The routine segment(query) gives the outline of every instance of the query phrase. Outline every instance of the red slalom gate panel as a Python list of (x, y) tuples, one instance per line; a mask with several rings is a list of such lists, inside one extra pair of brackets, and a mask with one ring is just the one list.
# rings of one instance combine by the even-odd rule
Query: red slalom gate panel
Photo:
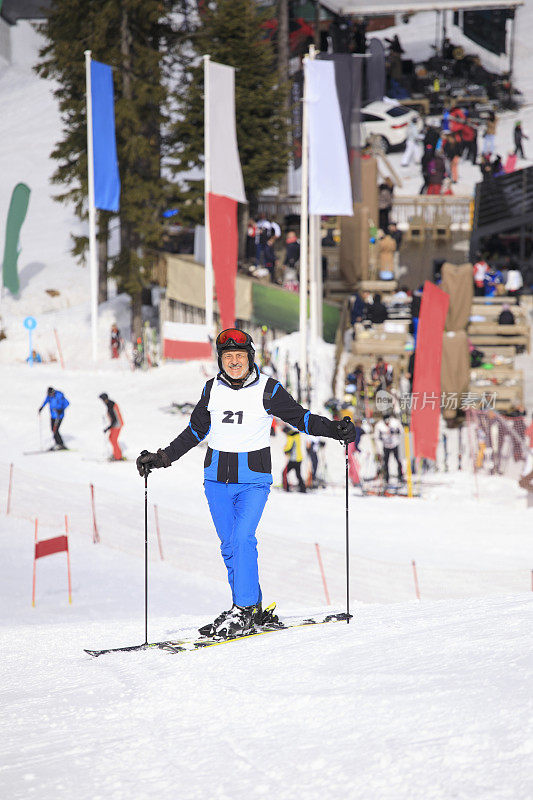
[(69, 603), (72, 603), (70, 559), (68, 541), (68, 518), (65, 514), (65, 527), (66, 535), (60, 536), (45, 540), (37, 541), (38, 531), (38, 519), (35, 520), (35, 544), (33, 566), (32, 606), (35, 607), (36, 585), (36, 564), (38, 559), (44, 557), (60, 552), (66, 552), (67, 561), (68, 587)]
[(65, 535), (42, 541), (35, 543), (35, 559), (39, 558), (59, 552), (68, 551), (68, 539)]

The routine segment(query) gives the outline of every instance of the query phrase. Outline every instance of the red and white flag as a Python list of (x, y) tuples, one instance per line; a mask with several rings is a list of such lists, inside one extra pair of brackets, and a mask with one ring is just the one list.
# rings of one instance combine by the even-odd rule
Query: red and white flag
[[(235, 108), (235, 71), (233, 67), (212, 62), (207, 57), (204, 61), (205, 101), (205, 189), (206, 211), (206, 293), (212, 292), (209, 272), (213, 269), (222, 328), (232, 327), (235, 323), (235, 300), (238, 246), (237, 202), (245, 203), (246, 199), (237, 143)], [(212, 306), (212, 298), (206, 297), (206, 320), (208, 327), (212, 327), (208, 309)]]

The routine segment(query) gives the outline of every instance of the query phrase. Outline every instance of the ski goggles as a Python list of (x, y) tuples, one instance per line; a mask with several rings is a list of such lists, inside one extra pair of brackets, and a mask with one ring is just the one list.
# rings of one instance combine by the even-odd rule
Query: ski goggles
[(249, 346), (253, 346), (253, 341), (250, 335), (236, 328), (231, 328), (223, 331), (219, 334), (216, 340), (216, 348), (225, 347), (232, 344), (238, 348)]

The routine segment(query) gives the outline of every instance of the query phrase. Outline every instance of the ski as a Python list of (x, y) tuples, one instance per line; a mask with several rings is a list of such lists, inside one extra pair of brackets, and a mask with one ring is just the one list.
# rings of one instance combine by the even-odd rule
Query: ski
[(71, 448), (66, 448), (58, 449), (50, 448), (44, 450), (24, 451), (22, 455), (30, 455), (43, 454), (55, 452), (75, 452), (77, 451)]
[(239, 640), (304, 626), (324, 624), (334, 622), (347, 621), (347, 613), (336, 613), (317, 618), (305, 618), (288, 624), (281, 622), (277, 625), (257, 627), (246, 633), (226, 639), (214, 639), (210, 637), (197, 637), (164, 641), (159, 642), (98, 650), (85, 649), (84, 652), (94, 657), (113, 652), (124, 652), (137, 651), (155, 648), (175, 653), (195, 650), (225, 644)]

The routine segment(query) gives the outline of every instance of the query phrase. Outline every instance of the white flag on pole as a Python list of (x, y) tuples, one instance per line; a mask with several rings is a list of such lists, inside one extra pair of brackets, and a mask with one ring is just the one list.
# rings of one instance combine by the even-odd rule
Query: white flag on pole
[(307, 59), (304, 66), (307, 89), (309, 124), (309, 214), (353, 215), (353, 204), (349, 166), (344, 132), (335, 81), (334, 62)]
[(209, 71), (209, 113), (208, 132), (210, 149), (208, 191), (214, 194), (224, 196), (245, 204), (246, 199), (237, 143), (235, 116), (235, 71), (232, 67), (209, 61), (207, 67)]

